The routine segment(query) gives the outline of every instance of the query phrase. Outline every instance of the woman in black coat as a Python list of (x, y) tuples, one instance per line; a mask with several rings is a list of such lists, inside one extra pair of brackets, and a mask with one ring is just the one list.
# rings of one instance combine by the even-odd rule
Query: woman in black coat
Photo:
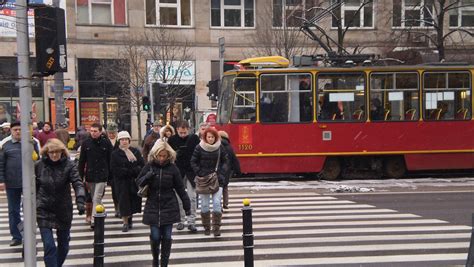
[(229, 158), (229, 168), (228, 168), (226, 173), (225, 174), (225, 179), (223, 189), (223, 207), (224, 209), (228, 209), (229, 199), (228, 189), (228, 185), (230, 181), (230, 178), (235, 174), (239, 174), (241, 173), (239, 160), (238, 159), (230, 143), (230, 140), (228, 134), (224, 131), (220, 131), (218, 132), (221, 139), (222, 145), (225, 149)]
[[(35, 166), (36, 186), (37, 222), (39, 228), (44, 248), (44, 261), (46, 266), (62, 266), (67, 256), (69, 250), (70, 230), (73, 216), (72, 212), (73, 206), (71, 195), (71, 185), (73, 186), (76, 197), (76, 204), (80, 215), (84, 214), (84, 207), (85, 193), (83, 185), (78, 173), (75, 163), (69, 160), (69, 152), (59, 139), (53, 138), (46, 143), (41, 152), (42, 158)], [(57, 248), (55, 243), (52, 230), (56, 228)]]
[(171, 236), (174, 223), (180, 222), (179, 205), (176, 194), (181, 198), (186, 215), (190, 215), (190, 201), (185, 189), (180, 173), (174, 162), (176, 158), (176, 152), (165, 142), (160, 142), (156, 145), (156, 149), (149, 157), (149, 161), (142, 170), (137, 179), (137, 186), (142, 187), (148, 185), (148, 195), (144, 210), (143, 223), (150, 226), (150, 237), (153, 260), (153, 266), (158, 266), (158, 256), (160, 253), (160, 242), (161, 244), (161, 266), (167, 266), (168, 264), (172, 242)]
[(216, 193), (210, 194), (200, 194), (201, 202), (201, 213), (202, 223), (205, 230), (204, 235), (210, 235), (211, 214), (210, 211), (210, 198), (212, 197), (213, 206), (212, 219), (213, 230), (214, 236), (220, 236), (220, 230), (222, 215), (222, 209), (221, 204), (223, 188), (225, 183), (225, 175), (229, 167), (229, 161), (226, 149), (222, 146), (220, 137), (217, 131), (213, 128), (209, 128), (204, 131), (203, 136), (199, 144), (195, 149), (191, 159), (191, 166), (195, 174), (202, 177), (215, 172), (217, 167), (217, 173), (219, 184), (219, 189)]
[(122, 232), (128, 232), (128, 230), (132, 228), (132, 218), (133, 214), (141, 212), (141, 207), (142, 199), (137, 194), (138, 189), (135, 183), (135, 180), (140, 172), (144, 165), (144, 160), (138, 149), (130, 146), (131, 135), (126, 131), (119, 132), (117, 137), (119, 144), (118, 148), (112, 152), (110, 165), (115, 188), (117, 194), (118, 206), (119, 211), (115, 211), (121, 215), (123, 222)]

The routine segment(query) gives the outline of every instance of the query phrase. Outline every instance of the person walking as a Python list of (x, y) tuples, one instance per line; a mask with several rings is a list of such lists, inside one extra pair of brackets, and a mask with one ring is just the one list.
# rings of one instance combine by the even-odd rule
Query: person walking
[(169, 139), (170, 138), (176, 134), (174, 127), (170, 125), (166, 125), (160, 128), (160, 135), (159, 139), (156, 140), (154, 144), (150, 150), (148, 157), (148, 160), (152, 159), (151, 158), (151, 154), (153, 154), (156, 150), (160, 142), (165, 142), (167, 143)]
[(55, 133), (57, 137), (57, 139), (61, 140), (65, 145), (66, 147), (67, 148), (70, 138), (69, 132), (67, 128), (68, 128), (67, 124), (59, 124), (56, 130), (55, 129)]
[(229, 158), (229, 167), (227, 171), (224, 175), (225, 179), (223, 187), (223, 209), (228, 209), (229, 201), (228, 185), (230, 181), (230, 178), (235, 174), (239, 174), (241, 173), (239, 160), (238, 159), (230, 143), (230, 140), (228, 135), (227, 132), (223, 131), (218, 131), (218, 133), (221, 138), (221, 142), (223, 147), (224, 147)]
[(84, 140), (86, 140), (89, 136), (89, 134), (84, 126), (80, 125), (82, 126), (79, 126), (76, 132), (75, 137), (75, 143), (73, 148), (77, 150), (82, 144)]
[(149, 135), (145, 137), (145, 139), (142, 151), (143, 157), (146, 163), (148, 160), (148, 155), (150, 151), (155, 143), (160, 137), (160, 132), (162, 125), (157, 119), (153, 124), (152, 131)]
[(111, 160), (110, 164), (116, 192), (118, 199), (118, 206), (123, 222), (122, 232), (126, 232), (133, 227), (133, 214), (141, 212), (142, 199), (137, 194), (138, 189), (135, 183), (135, 180), (143, 167), (144, 167), (144, 160), (139, 150), (136, 148), (130, 146), (131, 136), (127, 131), (122, 131), (118, 133), (119, 148), (113, 151), (111, 155)]
[[(42, 159), (35, 164), (37, 224), (39, 228), (44, 249), (44, 262), (47, 267), (58, 267), (62, 266), (67, 256), (69, 250), (70, 232), (73, 216), (73, 205), (71, 195), (71, 184), (75, 192), (77, 209), (79, 215), (84, 214), (85, 191), (74, 162), (69, 160), (69, 154), (65, 145), (59, 139), (53, 138), (47, 141), (41, 152)], [(53, 236), (53, 229), (56, 229), (56, 233), (57, 247)]]
[[(21, 207), (22, 185), (22, 165), (21, 142), (21, 129), (20, 122), (13, 122), (11, 125), (11, 135), (3, 140), (2, 141), (3, 143), (0, 150), (0, 184), (4, 184), (6, 192), (8, 204), (9, 228), (12, 239), (9, 246), (17, 246), (22, 244), (22, 236), (18, 227), (21, 222), (21, 217), (20, 213)], [(40, 149), (39, 142), (33, 139), (33, 154), (39, 155)]]
[(202, 223), (205, 231), (204, 235), (210, 235), (211, 231), (210, 226), (211, 222), (210, 221), (210, 198), (212, 197), (213, 206), (212, 219), (212, 230), (215, 237), (220, 236), (221, 234), (220, 229), (221, 225), (222, 213), (221, 199), (225, 180), (225, 175), (228, 169), (229, 161), (225, 148), (221, 145), (221, 140), (217, 131), (213, 128), (209, 128), (204, 131), (203, 136), (199, 144), (195, 149), (190, 162), (193, 170), (196, 175), (202, 177), (210, 174), (216, 171), (216, 167), (219, 185), (218, 191), (212, 194), (200, 194), (201, 202), (201, 213)]
[(44, 146), (49, 139), (53, 138), (57, 138), (56, 134), (54, 131), (52, 124), (49, 122), (44, 122), (43, 130), (42, 131), (38, 133), (37, 138), (40, 142), (40, 146)]
[[(172, 148), (176, 151), (177, 155), (176, 164), (178, 168), (183, 179), (183, 183), (185, 186), (192, 205), (191, 211), (191, 215), (187, 217), (188, 230), (193, 233), (197, 232), (197, 229), (195, 225), (196, 209), (196, 204), (194, 200), (196, 199), (195, 191), (191, 185), (187, 183), (186, 173), (189, 162), (186, 156), (186, 143), (189, 137), (189, 125), (187, 121), (181, 121), (176, 123), (177, 127), (177, 134), (172, 136), (168, 140), (168, 142)], [(185, 228), (186, 218), (184, 209), (182, 209), (180, 204), (180, 223), (178, 223), (176, 229), (178, 230), (182, 230)]]
[[(111, 122), (107, 124), (107, 127), (106, 131), (107, 137), (111, 144), (113, 148), (113, 151), (119, 148), (119, 142), (117, 137), (118, 133), (118, 127), (116, 123), (112, 122)], [(113, 177), (113, 173), (111, 173), (108, 182), (110, 186), (111, 190), (115, 213), (114, 215), (117, 219), (122, 217), (119, 211), (118, 202), (118, 198), (119, 198), (115, 184), (115, 180)]]
[(95, 123), (90, 126), (90, 137), (83, 141), (79, 158), (78, 168), (80, 177), (85, 177), (85, 181), (87, 182), (87, 188), (91, 195), (93, 205), (92, 208), (91, 228), (94, 229), (94, 224), (93, 219), (96, 212), (95, 208), (98, 204), (102, 204), (102, 200), (105, 190), (106, 183), (110, 177), (110, 170), (109, 166), (110, 162), (110, 156), (113, 148), (110, 142), (105, 135), (102, 134), (102, 125)]
[(144, 167), (138, 177), (136, 182), (139, 187), (148, 186), (148, 195), (144, 210), (143, 223), (150, 226), (150, 236), (151, 248), (153, 259), (153, 266), (158, 266), (158, 257), (160, 254), (160, 243), (161, 245), (161, 257), (160, 262), (163, 267), (168, 266), (172, 243), (172, 235), (173, 223), (180, 222), (179, 205), (176, 195), (181, 199), (186, 215), (190, 215), (190, 201), (184, 187), (180, 173), (174, 162), (176, 158), (176, 152), (165, 142), (160, 142), (156, 150), (151, 156), (151, 160)]

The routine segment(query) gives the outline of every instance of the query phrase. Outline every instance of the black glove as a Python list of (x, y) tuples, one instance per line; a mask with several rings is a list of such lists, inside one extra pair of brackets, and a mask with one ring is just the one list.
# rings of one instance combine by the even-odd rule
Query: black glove
[(77, 207), (78, 213), (79, 215), (83, 215), (85, 212), (85, 208), (83, 203), (77, 203)]
[(192, 215), (191, 214), (191, 210), (187, 210), (186, 212), (185, 210), (185, 215), (188, 216)]

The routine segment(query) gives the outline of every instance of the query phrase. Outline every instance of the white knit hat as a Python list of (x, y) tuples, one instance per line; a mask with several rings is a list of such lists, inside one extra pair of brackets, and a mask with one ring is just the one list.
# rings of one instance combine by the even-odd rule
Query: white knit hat
[(125, 138), (129, 138), (127, 139), (131, 140), (131, 138), (130, 134), (126, 131), (121, 131), (118, 133), (117, 140), (119, 140)]

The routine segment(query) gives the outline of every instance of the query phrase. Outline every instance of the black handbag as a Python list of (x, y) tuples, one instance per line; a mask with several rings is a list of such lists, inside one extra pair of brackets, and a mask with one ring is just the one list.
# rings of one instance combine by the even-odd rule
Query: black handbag
[[(148, 180), (155, 175), (153, 168), (151, 168), (151, 171), (150, 171), (143, 176), (136, 179), (136, 183), (138, 187), (138, 190), (137, 195), (140, 197), (144, 198), (148, 197), (149, 191), (149, 186), (147, 180)], [(162, 169), (160, 169), (160, 177), (162, 173)], [(147, 183), (144, 185), (142, 184)]]
[(217, 172), (220, 160), (220, 149), (219, 147), (218, 154), (218, 158), (216, 166), (214, 172), (204, 176), (196, 176), (194, 182), (195, 180), (196, 188), (196, 193), (201, 194), (212, 194), (216, 193), (219, 189), (219, 185), (218, 176)]

